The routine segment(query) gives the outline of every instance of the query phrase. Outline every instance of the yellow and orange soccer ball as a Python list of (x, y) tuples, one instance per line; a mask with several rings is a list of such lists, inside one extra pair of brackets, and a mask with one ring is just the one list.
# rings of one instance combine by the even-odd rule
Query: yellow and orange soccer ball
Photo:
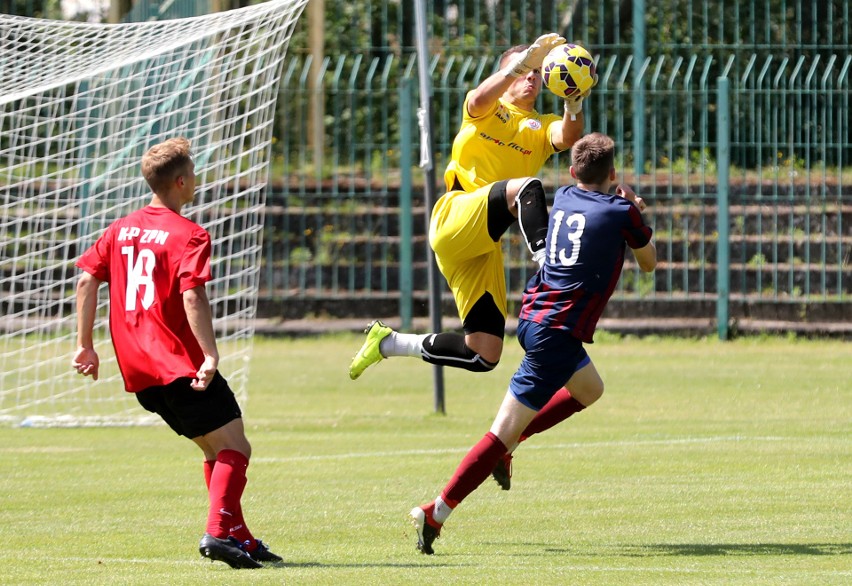
[(580, 45), (572, 44), (562, 44), (550, 51), (543, 61), (541, 70), (544, 84), (552, 92), (558, 96), (564, 98), (574, 97), (591, 89), (596, 84), (596, 66), (593, 58), (589, 52)]

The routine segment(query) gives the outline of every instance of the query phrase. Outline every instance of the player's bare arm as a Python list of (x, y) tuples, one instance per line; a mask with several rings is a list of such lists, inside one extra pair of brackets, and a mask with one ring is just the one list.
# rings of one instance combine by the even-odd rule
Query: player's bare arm
[[(583, 101), (592, 93), (590, 89), (577, 96), (565, 98), (564, 103), (562, 125), (555, 130), (551, 139), (554, 147), (558, 150), (566, 150), (570, 147), (583, 136), (584, 119), (582, 107)], [(593, 87), (597, 84), (598, 77), (595, 72)]]
[(467, 103), (468, 114), (473, 118), (481, 117), (491, 109), (496, 101), (503, 95), (513, 82), (514, 78), (506, 78), (500, 70), (484, 80), (472, 93)]
[(551, 141), (556, 151), (563, 151), (569, 149), (578, 140), (583, 136), (584, 118), (582, 111), (575, 115), (570, 115), (566, 109), (561, 125), (556, 125), (551, 135)]
[(78, 373), (87, 376), (92, 376), (94, 380), (98, 380), (99, 358), (93, 346), (93, 329), (97, 309), (98, 293), (101, 281), (88, 273), (83, 273), (77, 284), (76, 302), (77, 306), (77, 349), (72, 360), (72, 367), (76, 369)]
[[(655, 245), (651, 242), (641, 248), (632, 250), (640, 269), (644, 272), (650, 272), (655, 269), (657, 262)], [(639, 197), (627, 184), (618, 184), (615, 190), (615, 194), (626, 199), (636, 205), (640, 211), (644, 211), (647, 206), (643, 198)]]
[(657, 262), (656, 251), (654, 243), (650, 242), (643, 247), (638, 249), (631, 249), (639, 267), (644, 272), (651, 272), (655, 269)]
[(212, 379), (218, 367), (219, 357), (212, 320), (212, 311), (204, 284), (183, 292), (184, 306), (190, 328), (198, 341), (205, 358), (203, 363), (196, 374), (196, 378), (192, 383), (192, 388), (199, 390), (204, 390)]

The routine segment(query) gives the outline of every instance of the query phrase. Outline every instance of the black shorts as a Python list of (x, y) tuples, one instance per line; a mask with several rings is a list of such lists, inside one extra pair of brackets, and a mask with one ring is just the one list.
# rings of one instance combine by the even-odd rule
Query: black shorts
[(167, 385), (150, 387), (136, 393), (137, 400), (146, 410), (157, 414), (178, 434), (191, 439), (205, 435), (240, 417), (242, 413), (233, 393), (224, 377), (217, 371), (208, 387), (203, 391), (198, 391), (191, 388), (191, 378), (179, 378)]
[(506, 320), (499, 309), (491, 294), (486, 291), (477, 301), (472, 308), (463, 322), (463, 329), (466, 335), (478, 332), (482, 332), (494, 335), (504, 339)]

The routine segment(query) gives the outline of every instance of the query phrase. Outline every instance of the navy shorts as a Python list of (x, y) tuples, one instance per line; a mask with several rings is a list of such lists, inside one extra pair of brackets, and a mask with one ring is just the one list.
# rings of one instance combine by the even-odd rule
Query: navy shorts
[(137, 401), (147, 410), (157, 414), (178, 434), (191, 439), (205, 435), (240, 417), (242, 413), (233, 393), (224, 377), (217, 371), (208, 387), (203, 391), (198, 391), (191, 388), (192, 378), (179, 378), (167, 385), (150, 387), (136, 393)]
[(573, 336), (566, 330), (546, 327), (534, 322), (519, 319), (517, 334), (518, 340), (525, 352), (525, 356), (510, 382), (509, 389), (516, 399), (526, 406), (537, 411), (544, 407), (557, 391), (565, 385), (574, 373), (591, 362), (589, 357), (581, 341)]

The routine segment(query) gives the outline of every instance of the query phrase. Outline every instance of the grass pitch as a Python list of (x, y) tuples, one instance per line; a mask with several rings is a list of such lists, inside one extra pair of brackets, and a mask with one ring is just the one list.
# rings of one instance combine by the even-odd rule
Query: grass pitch
[(515, 340), (508, 338), (506, 355), (494, 373), (474, 374), (446, 369), (447, 416), (432, 413), (431, 367), (414, 359), (387, 359), (354, 382), (347, 378), (348, 361), (362, 341), (358, 336), (256, 341), (246, 422), (254, 451), (243, 508), (253, 532), (287, 560), (284, 566), (241, 572), (201, 559), (196, 549), (207, 517), (200, 451), (164, 427), (92, 429), (0, 429), (0, 519), (5, 541), (0, 549), (3, 584), (529, 584), (691, 585), (696, 584), (852, 584), (852, 354), (848, 343), (765, 338), (731, 341), (600, 337), (589, 350), (607, 386), (604, 397), (591, 408), (521, 446), (516, 456), (512, 491), (503, 493), (491, 479), (471, 495), (449, 519), (431, 557), (418, 554), (407, 515), (411, 507), (436, 497), (464, 454), (488, 429), (521, 354)]

